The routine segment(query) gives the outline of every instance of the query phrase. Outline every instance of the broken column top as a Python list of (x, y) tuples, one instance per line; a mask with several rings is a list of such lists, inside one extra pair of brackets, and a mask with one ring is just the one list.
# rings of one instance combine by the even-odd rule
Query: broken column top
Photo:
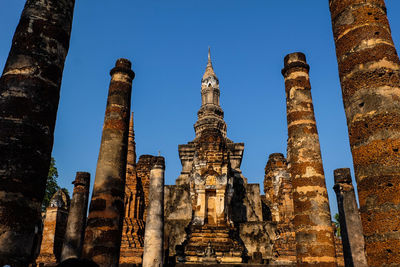
[(150, 163), (154, 161), (154, 158), (156, 158), (156, 156), (145, 154), (144, 155), (140, 155), (138, 162), (139, 165), (139, 162), (143, 164), (144, 163)]
[(269, 157), (265, 170), (266, 174), (269, 170), (276, 168), (286, 168), (287, 166), (287, 161), (283, 154), (281, 153), (273, 153), (269, 155)]
[(52, 208), (63, 208), (68, 209), (70, 205), (70, 198), (68, 194), (62, 189), (59, 189), (52, 197), (50, 201), (49, 207)]
[(153, 166), (153, 169), (157, 168), (158, 169), (165, 169), (165, 161), (164, 157), (160, 156), (156, 156), (158, 157), (155, 157), (155, 162)]
[(335, 184), (340, 183), (346, 183), (351, 184), (352, 182), (351, 177), (351, 173), (349, 168), (340, 168), (334, 170), (334, 176)]
[(280, 161), (284, 160), (285, 162), (285, 158), (283, 154), (281, 153), (273, 153), (269, 155), (269, 161)]
[(295, 53), (291, 53), (285, 56), (284, 61), (284, 68), (282, 69), (282, 73), (285, 77), (289, 69), (296, 68), (304, 68), (308, 71), (309, 70), (309, 66), (306, 61), (306, 57), (304, 53), (300, 52), (293, 52)]
[(90, 181), (90, 173), (86, 172), (77, 172), (76, 175), (75, 181), (72, 182), (75, 186), (79, 185), (83, 185), (84, 186), (89, 185)]
[(131, 79), (134, 79), (135, 75), (135, 74), (131, 69), (132, 65), (130, 61), (129, 60), (124, 58), (117, 59), (115, 66), (110, 72), (110, 74), (111, 76), (115, 74), (116, 72), (120, 72), (128, 74)]

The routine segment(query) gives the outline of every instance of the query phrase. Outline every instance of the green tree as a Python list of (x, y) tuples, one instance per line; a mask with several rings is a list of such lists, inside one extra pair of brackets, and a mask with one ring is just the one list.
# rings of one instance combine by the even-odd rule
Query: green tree
[(340, 224), (339, 215), (337, 212), (334, 216), (334, 222), (336, 229), (336, 236), (340, 237), (341, 236), (340, 231)]
[[(47, 178), (45, 194), (42, 204), (42, 211), (45, 211), (49, 204), (52, 197), (60, 188), (57, 182), (58, 176), (58, 171), (55, 162), (55, 160), (52, 156), (51, 159), (48, 175)], [(65, 188), (61, 189), (69, 195), (69, 191)]]

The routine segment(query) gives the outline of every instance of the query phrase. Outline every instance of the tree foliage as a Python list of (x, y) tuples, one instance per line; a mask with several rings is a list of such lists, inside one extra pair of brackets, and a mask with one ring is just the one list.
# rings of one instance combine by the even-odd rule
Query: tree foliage
[(334, 216), (334, 222), (336, 229), (336, 236), (340, 237), (341, 236), (340, 229), (340, 224), (339, 215), (337, 212)]
[[(60, 188), (57, 182), (58, 176), (58, 171), (55, 162), (55, 160), (52, 156), (51, 159), (48, 175), (47, 178), (45, 194), (42, 204), (42, 211), (45, 211), (49, 204), (52, 197)], [(63, 190), (69, 195), (68, 189), (64, 188), (61, 190)]]

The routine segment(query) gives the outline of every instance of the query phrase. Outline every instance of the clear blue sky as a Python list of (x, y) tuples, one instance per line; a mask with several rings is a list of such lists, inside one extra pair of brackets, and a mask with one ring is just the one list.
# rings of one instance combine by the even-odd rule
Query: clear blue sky
[[(201, 102), (200, 95), (201, 80), (207, 61), (207, 48), (211, 46), (214, 69), (220, 81), (221, 103), (228, 126), (228, 136), (232, 141), (245, 143), (245, 151), (241, 169), (249, 182), (262, 184), (265, 164), (270, 153), (279, 152), (286, 154), (287, 127), (284, 82), (280, 72), (285, 54), (298, 51), (304, 52), (310, 65), (312, 92), (332, 213), (337, 212), (336, 201), (333, 190), (333, 169), (352, 166), (346, 123), (342, 101), (328, 5), (328, 0), (289, 0), (283, 1), (261, 0), (244, 1), (234, 0), (175, 0), (169, 1), (155, 0), (147, 1), (129, 0), (107, 1), (76, 1), (70, 49), (65, 66), (55, 134), (53, 153), (59, 173), (59, 184), (72, 192), (72, 183), (76, 171), (89, 171), (94, 180), (109, 82), (109, 72), (117, 58), (124, 57), (132, 61), (136, 77), (133, 83), (132, 108), (135, 113), (135, 129), (138, 155), (161, 153), (166, 159), (166, 184), (173, 184), (181, 169), (178, 153), (178, 144), (186, 143), (194, 138), (193, 128)], [(11, 44), (12, 37), (18, 22), (25, 0), (0, 0), (0, 70), (3, 69)], [(400, 31), (400, 0), (386, 0), (394, 41), (400, 47)]]

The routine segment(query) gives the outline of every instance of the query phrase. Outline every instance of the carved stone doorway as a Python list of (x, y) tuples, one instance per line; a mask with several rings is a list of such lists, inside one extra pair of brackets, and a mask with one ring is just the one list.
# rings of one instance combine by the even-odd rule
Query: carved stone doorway
[(207, 224), (212, 225), (216, 225), (216, 191), (214, 190), (207, 190), (206, 193), (206, 212)]

